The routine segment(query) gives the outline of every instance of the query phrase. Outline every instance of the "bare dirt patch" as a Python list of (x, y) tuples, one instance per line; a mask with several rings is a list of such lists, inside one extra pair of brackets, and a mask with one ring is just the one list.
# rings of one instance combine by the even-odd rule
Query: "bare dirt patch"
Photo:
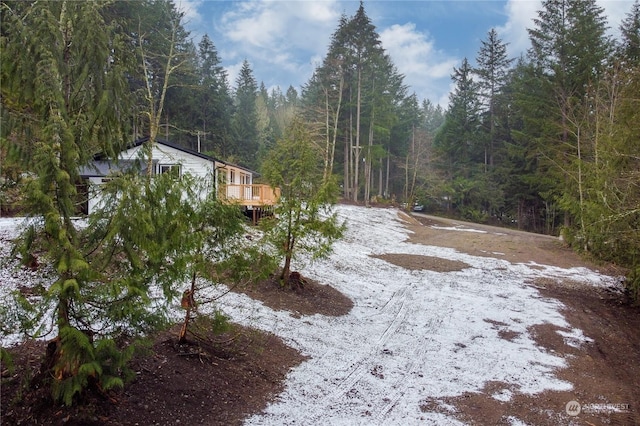
[(194, 339), (187, 345), (177, 345), (178, 327), (156, 335), (148, 352), (135, 358), (131, 365), (137, 376), (123, 391), (104, 393), (88, 393), (76, 406), (69, 408), (52, 404), (48, 389), (30, 386), (28, 380), (38, 375), (46, 343), (39, 341), (30, 341), (11, 349), (15, 366), (14, 373), (3, 372), (2, 395), (2, 425), (145, 425), (190, 424), (219, 425), (239, 425), (247, 416), (261, 411), (282, 389), (287, 372), (305, 359), (296, 351), (288, 347), (276, 336), (234, 325), (233, 330), (221, 335), (212, 335), (196, 328), (201, 335), (200, 339)]
[(261, 301), (267, 306), (275, 310), (286, 310), (297, 316), (318, 314), (330, 316), (337, 316), (346, 315), (353, 308), (353, 302), (347, 297), (329, 285), (320, 283), (308, 278), (303, 278), (304, 283), (300, 285), (296, 283), (289, 288), (281, 287), (277, 278), (273, 277), (271, 279), (252, 285), (236, 289), (236, 291), (242, 292), (255, 299)]
[(386, 254), (371, 256), (373, 257), (381, 259), (398, 266), (411, 270), (429, 270), (437, 272), (452, 272), (461, 270), (471, 266), (461, 261), (457, 261), (431, 256), (407, 254), (388, 253), (390, 254)]
[[(534, 283), (545, 297), (551, 297), (565, 303), (563, 313), (572, 326), (582, 329), (585, 335), (592, 341), (577, 347), (558, 333), (558, 327), (546, 323), (529, 329), (529, 333), (543, 349), (566, 359), (568, 367), (558, 370), (556, 374), (561, 379), (574, 385), (571, 391), (547, 391), (540, 394), (530, 395), (519, 393), (516, 386), (499, 382), (488, 383), (482, 391), (477, 393), (468, 392), (458, 397), (425, 400), (422, 409), (426, 411), (443, 412), (454, 407), (453, 414), (462, 421), (475, 425), (500, 424), (506, 425), (517, 419), (528, 424), (555, 426), (562, 425), (640, 425), (640, 415), (638, 403), (640, 399), (640, 317), (638, 308), (627, 305), (620, 295), (604, 289), (576, 285), (565, 287), (560, 283), (547, 281)], [(567, 403), (577, 401), (581, 406), (581, 412), (575, 416), (567, 415)]]

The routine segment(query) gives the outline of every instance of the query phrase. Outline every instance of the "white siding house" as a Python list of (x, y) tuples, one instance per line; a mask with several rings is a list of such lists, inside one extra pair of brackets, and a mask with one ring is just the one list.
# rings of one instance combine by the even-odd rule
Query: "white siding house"
[[(210, 156), (178, 146), (166, 141), (157, 140), (153, 147), (152, 154), (153, 174), (159, 174), (173, 171), (180, 174), (190, 174), (195, 177), (211, 180), (212, 184), (211, 189), (226, 199), (235, 200), (242, 200), (252, 195), (254, 172), (248, 169), (222, 161)], [(148, 161), (142, 154), (143, 144), (147, 142), (149, 138), (144, 138), (137, 141), (129, 148), (121, 152), (118, 157), (118, 161), (111, 161), (96, 157), (92, 162), (81, 169), (81, 175), (86, 181), (88, 185), (88, 199), (85, 213), (90, 214), (100, 204), (100, 187), (108, 179), (110, 174), (114, 172), (136, 170), (143, 174), (147, 172)]]

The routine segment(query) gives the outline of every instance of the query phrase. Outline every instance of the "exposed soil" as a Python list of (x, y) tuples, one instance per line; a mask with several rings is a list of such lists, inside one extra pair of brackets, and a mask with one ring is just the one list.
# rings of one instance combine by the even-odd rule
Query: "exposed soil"
[[(549, 324), (540, 325), (529, 331), (541, 347), (567, 359), (569, 367), (558, 371), (558, 377), (573, 384), (574, 390), (567, 392), (549, 391), (533, 395), (522, 394), (508, 384), (496, 382), (488, 383), (481, 393), (468, 393), (456, 398), (426, 400), (421, 408), (425, 411), (438, 411), (452, 415), (448, 407), (455, 406), (457, 418), (466, 423), (477, 425), (509, 425), (514, 418), (533, 425), (640, 425), (640, 307), (632, 306), (625, 295), (612, 289), (598, 288), (567, 280), (540, 279), (530, 283), (544, 296), (559, 300), (564, 304), (563, 314), (572, 327), (580, 329), (593, 341), (577, 349), (556, 332), (557, 328)], [(564, 267), (586, 267), (616, 276), (624, 272), (611, 265), (596, 265), (582, 258), (568, 248), (557, 238), (507, 229), (467, 223), (424, 215), (415, 214), (411, 217), (401, 215), (413, 233), (411, 242), (452, 248), (472, 255), (502, 258), (514, 263), (535, 263)], [(580, 403), (581, 412), (576, 416), (567, 415), (567, 405), (573, 401)], [(440, 266), (426, 257), (420, 267), (439, 270)], [(439, 230), (452, 227), (487, 231), (483, 233)], [(513, 396), (504, 402), (493, 396), (506, 391)], [(501, 337), (508, 340), (518, 337), (506, 331)], [(412, 260), (403, 267), (410, 267)]]
[[(4, 425), (67, 424), (98, 425), (201, 424), (206, 425), (239, 424), (250, 415), (259, 412), (282, 391), (287, 372), (306, 359), (275, 336), (234, 325), (230, 332), (215, 336), (198, 327), (190, 345), (176, 345), (177, 329), (158, 334), (148, 354), (137, 357), (132, 365), (137, 378), (122, 391), (101, 395), (90, 395), (79, 405), (70, 409), (51, 405), (44, 390), (28, 387), (29, 380), (39, 370), (44, 343), (30, 341), (11, 349), (16, 369), (11, 373), (2, 365), (1, 410), (0, 424)], [(487, 383), (482, 392), (465, 394), (459, 397), (425, 400), (421, 408), (425, 411), (440, 411), (472, 425), (509, 424), (516, 418), (528, 424), (545, 425), (640, 425), (640, 309), (629, 304), (624, 295), (609, 289), (597, 289), (577, 282), (542, 279), (529, 283), (538, 288), (542, 296), (560, 300), (566, 307), (563, 313), (572, 327), (579, 328), (592, 341), (577, 348), (561, 337), (552, 325), (541, 325), (529, 330), (541, 347), (567, 359), (568, 368), (558, 371), (558, 376), (574, 385), (571, 392), (548, 392), (532, 395), (521, 394), (513, 386), (497, 382)], [(616, 275), (621, 272), (610, 266), (596, 266), (581, 258), (566, 247), (556, 238), (420, 215), (400, 215), (412, 233), (411, 242), (452, 248), (472, 255), (502, 258), (513, 263), (535, 263), (565, 267), (582, 266)], [(274, 279), (242, 291), (274, 309), (290, 311), (295, 317), (317, 313), (336, 316), (348, 313), (352, 306), (351, 301), (326, 283), (317, 283), (303, 277), (304, 283), (282, 290)], [(389, 253), (379, 257), (409, 269), (429, 269), (443, 272), (464, 269), (467, 264), (429, 257)], [(570, 401), (580, 402), (582, 411), (578, 416), (567, 416), (565, 408)], [(446, 229), (455, 226), (483, 230), (487, 233), (450, 231)], [(500, 336), (508, 340), (518, 338), (517, 334), (505, 330)], [(494, 396), (502, 392), (512, 395), (508, 402)], [(500, 331), (501, 323), (490, 323)]]
[(347, 297), (327, 284), (321, 284), (307, 278), (302, 277), (302, 282), (295, 280), (291, 285), (290, 289), (281, 288), (274, 280), (266, 280), (255, 285), (243, 287), (238, 290), (255, 299), (259, 300), (265, 305), (275, 310), (283, 310), (291, 312), (292, 316), (299, 318), (303, 315), (319, 314), (329, 316), (339, 316), (347, 314), (353, 306), (353, 302)]

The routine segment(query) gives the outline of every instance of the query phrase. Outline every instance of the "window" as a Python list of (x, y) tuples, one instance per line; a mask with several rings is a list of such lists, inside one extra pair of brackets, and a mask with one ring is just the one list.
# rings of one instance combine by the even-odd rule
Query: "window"
[(158, 174), (171, 173), (175, 175), (176, 176), (180, 176), (181, 174), (181, 166), (177, 164), (160, 164), (158, 167)]
[(235, 183), (235, 170), (230, 170), (230, 183), (233, 184)]

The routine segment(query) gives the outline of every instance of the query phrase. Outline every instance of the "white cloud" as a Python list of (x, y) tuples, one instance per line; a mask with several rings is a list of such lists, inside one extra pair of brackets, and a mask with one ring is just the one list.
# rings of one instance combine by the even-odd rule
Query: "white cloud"
[(529, 47), (529, 37), (527, 29), (534, 27), (533, 19), (537, 16), (537, 12), (542, 8), (540, 0), (509, 0), (505, 6), (505, 12), (507, 16), (507, 22), (502, 26), (495, 27), (502, 41), (509, 44), (507, 49), (509, 57), (517, 57), (526, 52)]
[(450, 78), (453, 68), (459, 63), (459, 59), (447, 55), (435, 48), (435, 42), (427, 33), (416, 30), (416, 25), (412, 23), (407, 23), (403, 25), (393, 25), (383, 30), (380, 34), (382, 44), (400, 73), (405, 76), (405, 84), (410, 85), (410, 90), (415, 91), (420, 99), (428, 99), (446, 108), (448, 100), (448, 92), (443, 92), (447, 87), (446, 81)]
[(238, 62), (231, 65), (225, 67), (228, 76), (228, 80), (231, 86), (234, 87), (237, 79), (239, 75), (243, 64), (244, 58)]
[(191, 27), (197, 26), (203, 22), (203, 18), (199, 10), (199, 9), (203, 3), (203, 0), (176, 0), (176, 9), (184, 14), (183, 23)]
[(263, 1), (241, 2), (232, 10), (223, 15), (219, 30), (243, 51), (256, 58), (293, 71), (298, 69), (300, 65), (295, 62), (301, 60), (301, 55), (293, 55), (293, 52), (302, 52), (304, 58), (323, 53), (327, 48), (332, 31), (338, 21), (339, 15), (336, 1), (309, 2), (291, 1)]

